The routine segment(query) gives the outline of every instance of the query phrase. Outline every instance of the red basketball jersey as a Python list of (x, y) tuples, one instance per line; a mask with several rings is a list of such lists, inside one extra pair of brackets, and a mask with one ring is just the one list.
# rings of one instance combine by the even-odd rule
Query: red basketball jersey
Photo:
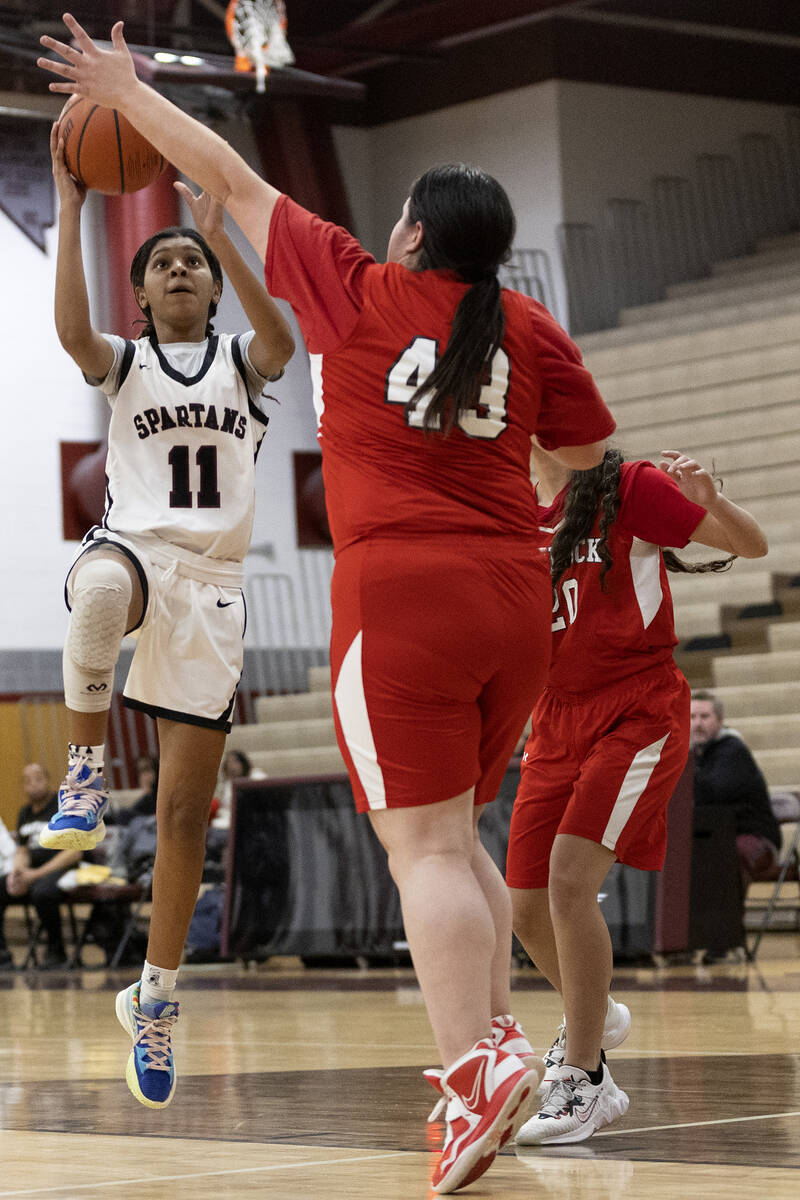
[(546, 448), (588, 443), (608, 436), (615, 426), (575, 345), (542, 306), (514, 291), (503, 290), (506, 330), (503, 343), (488, 365), (478, 408), (465, 414), (449, 438), (426, 434), (421, 426), (429, 394), (407, 411), (414, 390), (429, 376), (447, 344), (455, 311), (468, 286), (446, 271), (414, 272), (398, 264), (378, 264), (349, 233), (316, 217), (282, 195), (272, 217), (264, 276), (270, 294), (290, 300), (310, 355), (329, 519), (336, 551), (369, 535), (403, 538), (445, 533), (464, 537), (508, 535), (537, 544), (537, 507), (529, 476), (530, 439), (534, 432)]
[[(684, 548), (706, 511), (683, 496), (675, 482), (647, 461), (622, 464), (619, 491), (619, 511), (607, 539), (614, 566), (606, 574), (606, 592), (602, 592), (600, 580), (602, 563), (597, 551), (599, 537), (599, 511), (590, 536), (573, 550), (573, 562), (559, 581), (553, 597), (553, 656), (547, 687), (563, 692), (586, 692), (610, 686), (671, 658), (676, 641), (671, 596), (661, 546)], [(566, 487), (548, 508), (539, 509), (543, 546), (548, 548), (563, 519)]]

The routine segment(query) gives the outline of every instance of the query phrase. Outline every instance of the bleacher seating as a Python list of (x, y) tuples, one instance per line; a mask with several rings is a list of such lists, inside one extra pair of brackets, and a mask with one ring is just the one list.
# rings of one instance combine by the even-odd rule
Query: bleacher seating
[[(712, 686), (726, 705), (726, 719), (745, 736), (772, 787), (796, 787), (800, 781), (800, 750), (796, 749), (800, 701), (800, 561), (796, 535), (800, 524), (800, 483), (796, 468), (800, 434), (800, 234), (790, 234), (761, 241), (754, 254), (714, 264), (709, 278), (670, 286), (665, 301), (622, 311), (620, 327), (580, 338), (583, 354), (619, 424), (615, 440), (629, 457), (657, 459), (662, 449), (681, 449), (714, 466), (731, 498), (744, 504), (763, 525), (771, 545), (765, 559), (737, 561), (726, 575), (670, 576), (680, 645), (676, 659), (693, 686)], [(713, 553), (697, 546), (686, 557), (713, 557)]]
[(268, 776), (294, 777), (304, 775), (339, 773), (346, 770), (335, 739), (330, 692), (330, 668), (323, 667), (309, 669), (309, 692), (291, 695), (259, 697), (256, 703), (256, 723), (234, 726), (228, 738), (228, 748), (242, 750), (247, 754), (253, 766), (265, 771)]

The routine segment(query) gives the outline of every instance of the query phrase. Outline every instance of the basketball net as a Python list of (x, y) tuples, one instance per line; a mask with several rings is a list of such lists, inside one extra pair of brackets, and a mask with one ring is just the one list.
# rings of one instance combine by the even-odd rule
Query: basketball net
[(270, 68), (290, 65), (296, 60), (286, 38), (287, 21), (284, 0), (229, 0), (225, 21), (226, 33), (236, 53), (235, 70), (246, 72), (256, 69), (256, 91), (263, 93)]

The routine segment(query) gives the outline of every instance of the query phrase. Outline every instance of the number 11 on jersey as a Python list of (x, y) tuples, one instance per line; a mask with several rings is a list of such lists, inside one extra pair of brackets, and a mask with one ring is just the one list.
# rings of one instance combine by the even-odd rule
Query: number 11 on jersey
[[(172, 485), (169, 496), (169, 504), (171, 508), (191, 508), (194, 504), (194, 497), (190, 487), (190, 462), (189, 447), (185, 445), (176, 445), (169, 450), (168, 461), (172, 469)], [(195, 458), (199, 471), (199, 489), (196, 494), (198, 508), (219, 508), (221, 503), (217, 477), (217, 448), (213, 445), (205, 445), (198, 448)]]

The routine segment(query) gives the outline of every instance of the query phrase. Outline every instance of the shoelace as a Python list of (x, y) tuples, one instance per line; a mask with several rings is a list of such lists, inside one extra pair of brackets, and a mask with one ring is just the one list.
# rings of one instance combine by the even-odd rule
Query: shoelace
[[(84, 763), (79, 763), (70, 770), (61, 792), (59, 808), (62, 810), (69, 806), (69, 812), (81, 815), (95, 814), (107, 798), (102, 778), (99, 772), (89, 767)], [(81, 778), (84, 767), (88, 771), (88, 775)], [(102, 786), (98, 789), (92, 786), (99, 781)]]
[(556, 1116), (561, 1110), (571, 1111), (575, 1101), (575, 1083), (571, 1080), (556, 1080), (552, 1083), (539, 1111), (539, 1117), (545, 1117)]
[[(440, 1117), (447, 1106), (449, 1097), (443, 1092), (437, 1100), (427, 1120), (428, 1124), (434, 1122)], [(423, 1076), (430, 1085), (435, 1088), (440, 1088), (440, 1084), (441, 1078), (444, 1072), (435, 1068), (430, 1068), (423, 1071)]]
[(139, 1028), (133, 1044), (141, 1044), (146, 1050), (147, 1069), (170, 1072), (171, 1066), (168, 1060), (170, 1055), (170, 1029), (177, 1019), (177, 1014), (155, 1018), (149, 1018), (140, 1014), (135, 1019)]
[(98, 811), (106, 797), (99, 793), (93, 796), (84, 792), (74, 792), (70, 790), (63, 793), (60, 811), (68, 810), (70, 814), (85, 815), (93, 815)]
[(548, 1069), (553, 1066), (560, 1066), (563, 1062), (565, 1054), (566, 1040), (566, 1022), (563, 1020), (558, 1029), (557, 1037), (545, 1056), (545, 1064)]

